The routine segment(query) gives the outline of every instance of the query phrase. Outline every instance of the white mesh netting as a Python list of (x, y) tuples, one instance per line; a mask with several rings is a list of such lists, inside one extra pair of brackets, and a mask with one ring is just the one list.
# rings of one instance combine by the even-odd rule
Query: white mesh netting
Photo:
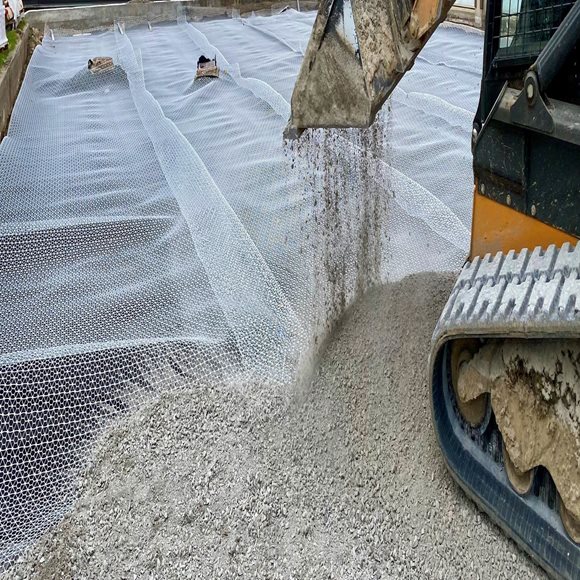
[[(316, 344), (353, 300), (370, 285), (418, 271), (458, 269), (468, 250), (472, 181), (469, 131), (478, 98), (482, 36), (452, 25), (439, 28), (370, 131), (308, 131), (300, 141), (285, 146), (281, 136), (290, 112), (290, 97), (315, 16), (290, 10), (271, 17), (145, 25), (75, 36), (51, 32), (33, 54), (6, 137), (0, 145), (0, 382), (0, 522), (0, 564), (2, 568), (68, 510), (74, 497), (74, 480), (94, 436), (113, 418), (185, 377), (189, 385), (254, 381), (283, 386), (301, 376), (316, 348)], [(194, 80), (197, 60), (202, 53), (219, 59), (221, 78)], [(115, 69), (95, 74), (87, 70), (87, 60), (96, 56), (113, 56)]]

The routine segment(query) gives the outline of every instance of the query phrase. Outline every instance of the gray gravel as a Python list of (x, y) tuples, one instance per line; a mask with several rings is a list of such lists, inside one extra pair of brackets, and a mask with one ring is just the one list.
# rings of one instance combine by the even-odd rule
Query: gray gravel
[(453, 281), (451, 276), (425, 274), (373, 290), (352, 308), (328, 344), (311, 386), (282, 392), (269, 386), (241, 385), (235, 389), (216, 388), (178, 391), (163, 395), (108, 431), (98, 444), (91, 465), (81, 481), (81, 496), (71, 514), (6, 574), (8, 578), (443, 578), (531, 578), (543, 574), (460, 490), (447, 473), (432, 430), (425, 372), (431, 333)]

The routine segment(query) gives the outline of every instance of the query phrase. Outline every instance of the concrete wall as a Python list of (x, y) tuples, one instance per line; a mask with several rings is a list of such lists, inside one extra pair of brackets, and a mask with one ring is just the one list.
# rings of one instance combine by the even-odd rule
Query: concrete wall
[[(183, 0), (179, 1), (162, 1), (148, 2), (145, 10), (142, 2), (135, 2), (49, 9), (31, 10), (26, 13), (27, 22), (43, 31), (45, 24), (52, 28), (79, 31), (95, 29), (111, 26), (117, 19), (125, 22), (168, 21), (175, 20), (179, 14), (185, 14), (189, 20), (230, 16), (233, 8), (243, 13), (260, 12), (271, 13), (272, 9), (280, 9), (287, 5), (296, 7), (298, 1), (302, 10), (316, 10), (319, 3), (315, 0), (290, 0), (286, 1), (250, 0)], [(483, 0), (477, 0), (473, 8), (458, 6), (452, 8), (448, 19), (481, 28), (483, 24)]]
[(0, 142), (6, 133), (12, 109), (18, 93), (30, 54), (30, 27), (27, 25), (23, 31), (18, 44), (11, 54), (8, 60), (0, 71)]
[(451, 8), (447, 19), (450, 21), (464, 24), (478, 28), (483, 29), (485, 25), (485, 0), (476, 0), (473, 7), (462, 6), (456, 5)]
[[(179, 14), (185, 14), (189, 20), (231, 16), (232, 9), (239, 10), (241, 14), (249, 13), (253, 11), (271, 13), (272, 9), (282, 9), (286, 4), (296, 8), (296, 0), (291, 0), (278, 2), (254, 0), (242, 0), (237, 2), (230, 0), (183, 0), (179, 1), (161, 1), (147, 2), (146, 9), (143, 2), (136, 2), (52, 9), (31, 10), (26, 13), (26, 19), (31, 25), (43, 31), (45, 24), (54, 29), (79, 30), (87, 30), (111, 26), (117, 19), (126, 23), (137, 22), (175, 21)], [(318, 2), (311, 0), (300, 0), (300, 9), (305, 10), (313, 10), (317, 8)]]

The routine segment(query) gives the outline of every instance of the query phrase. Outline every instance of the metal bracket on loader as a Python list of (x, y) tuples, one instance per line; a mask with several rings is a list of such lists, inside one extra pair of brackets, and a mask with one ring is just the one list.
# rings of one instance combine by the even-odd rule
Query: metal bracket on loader
[(576, 2), (572, 7), (556, 31), (550, 39), (526, 74), (524, 81), (524, 87), (511, 109), (511, 120), (515, 124), (527, 127), (541, 132), (550, 134), (554, 132), (554, 122), (551, 108), (545, 100), (545, 92), (580, 37), (580, 2)]

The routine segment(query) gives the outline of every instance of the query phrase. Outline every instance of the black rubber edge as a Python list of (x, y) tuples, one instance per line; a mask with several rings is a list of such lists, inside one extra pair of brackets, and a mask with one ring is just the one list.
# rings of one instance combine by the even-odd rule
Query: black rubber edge
[(549, 574), (554, 578), (577, 580), (580, 576), (580, 548), (566, 534), (558, 514), (533, 495), (519, 496), (511, 487), (502, 465), (478, 447), (461, 427), (453, 409), (452, 395), (447, 372), (447, 350), (449, 342), (441, 345), (435, 357), (432, 369), (431, 388), (432, 417), (439, 444), (449, 470), (456, 481), (473, 501)]

